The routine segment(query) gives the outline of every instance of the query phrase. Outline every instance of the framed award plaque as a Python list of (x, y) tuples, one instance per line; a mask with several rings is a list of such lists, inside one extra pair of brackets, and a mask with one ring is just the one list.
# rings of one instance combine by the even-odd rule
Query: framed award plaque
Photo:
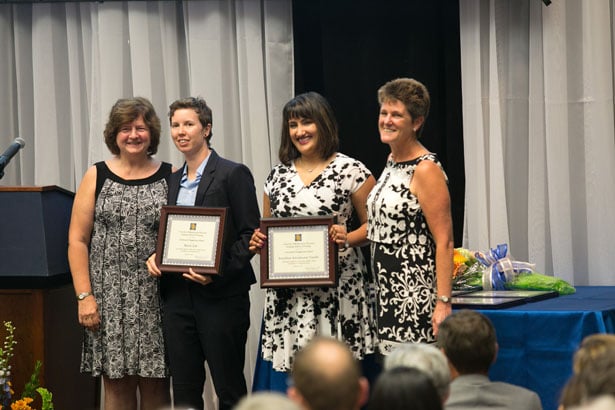
[(192, 268), (196, 272), (202, 274), (219, 274), (226, 214), (226, 208), (193, 207), (183, 206), (162, 206), (161, 213), (156, 254), (156, 263), (162, 272), (174, 272), (179, 273), (188, 272), (188, 268)]
[(317, 286), (335, 286), (337, 282), (337, 246), (329, 237), (329, 230), (336, 220), (335, 216), (320, 216), (316, 217), (272, 218), (262, 218), (260, 226), (261, 232), (268, 236), (266, 244), (261, 251), (261, 287), (294, 287)]

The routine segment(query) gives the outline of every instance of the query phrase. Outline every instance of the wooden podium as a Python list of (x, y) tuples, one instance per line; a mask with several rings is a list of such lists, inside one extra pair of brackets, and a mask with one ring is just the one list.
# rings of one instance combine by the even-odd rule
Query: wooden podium
[(98, 409), (99, 395), (97, 379), (79, 372), (83, 331), (77, 320), (77, 305), (67, 259), (68, 231), (73, 199), (72, 193), (56, 186), (32, 187), (0, 187), (0, 343), (6, 334), (3, 321), (11, 321), (16, 329), (15, 336), (16, 344), (12, 361), (12, 383), (16, 395), (20, 395), (33, 370), (36, 360), (43, 362), (39, 382), (53, 394), (54, 407), (58, 409)]

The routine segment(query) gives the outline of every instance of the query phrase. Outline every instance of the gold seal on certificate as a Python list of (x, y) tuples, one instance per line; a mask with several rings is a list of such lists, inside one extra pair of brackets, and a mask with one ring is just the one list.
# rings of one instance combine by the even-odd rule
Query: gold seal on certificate
[(226, 208), (193, 207), (175, 206), (162, 206), (156, 253), (156, 262), (162, 272), (176, 272), (180, 273), (187, 272), (190, 267), (196, 272), (202, 274), (219, 274), (226, 213)]
[(335, 222), (335, 216), (318, 216), (316, 217), (277, 218), (262, 218), (260, 230), (267, 235), (267, 242), (261, 253), (261, 287), (293, 287), (316, 286), (335, 286), (337, 282), (337, 245), (329, 239), (329, 229)]

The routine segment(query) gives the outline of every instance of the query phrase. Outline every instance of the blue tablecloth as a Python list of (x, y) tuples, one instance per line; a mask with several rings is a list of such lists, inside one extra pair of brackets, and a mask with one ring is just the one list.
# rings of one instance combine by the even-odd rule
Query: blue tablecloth
[[(541, 398), (544, 410), (556, 410), (561, 389), (572, 373), (572, 357), (582, 339), (589, 334), (598, 333), (615, 333), (615, 286), (602, 287), (596, 286), (579, 286), (575, 294), (526, 304), (506, 309), (480, 311), (491, 319), (496, 329), (499, 348), (498, 358), (491, 369), (490, 376), (493, 380), (504, 381), (529, 388), (538, 393)], [(285, 392), (287, 385), (287, 375), (273, 370), (270, 362), (259, 360), (256, 365), (253, 390), (272, 390)]]
[(498, 358), (490, 370), (491, 380), (503, 381), (526, 387), (538, 393), (541, 398), (544, 410), (556, 410), (559, 396), (562, 388), (572, 373), (572, 356), (585, 336), (596, 333), (615, 333), (615, 287), (579, 286), (575, 294), (532, 303), (501, 310), (482, 310), (493, 322), (496, 329), (499, 348)]

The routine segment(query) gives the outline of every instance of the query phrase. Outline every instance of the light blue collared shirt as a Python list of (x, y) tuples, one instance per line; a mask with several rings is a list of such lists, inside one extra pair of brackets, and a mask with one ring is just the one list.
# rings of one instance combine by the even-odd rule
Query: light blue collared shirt
[(187, 170), (187, 166), (184, 166), (183, 174), (180, 183), (180, 187), (177, 199), (176, 204), (180, 206), (194, 206), (199, 183), (200, 183), (203, 172), (206, 165), (211, 154), (211, 152), (202, 162), (197, 169), (196, 174), (196, 178), (192, 181), (188, 180)]

